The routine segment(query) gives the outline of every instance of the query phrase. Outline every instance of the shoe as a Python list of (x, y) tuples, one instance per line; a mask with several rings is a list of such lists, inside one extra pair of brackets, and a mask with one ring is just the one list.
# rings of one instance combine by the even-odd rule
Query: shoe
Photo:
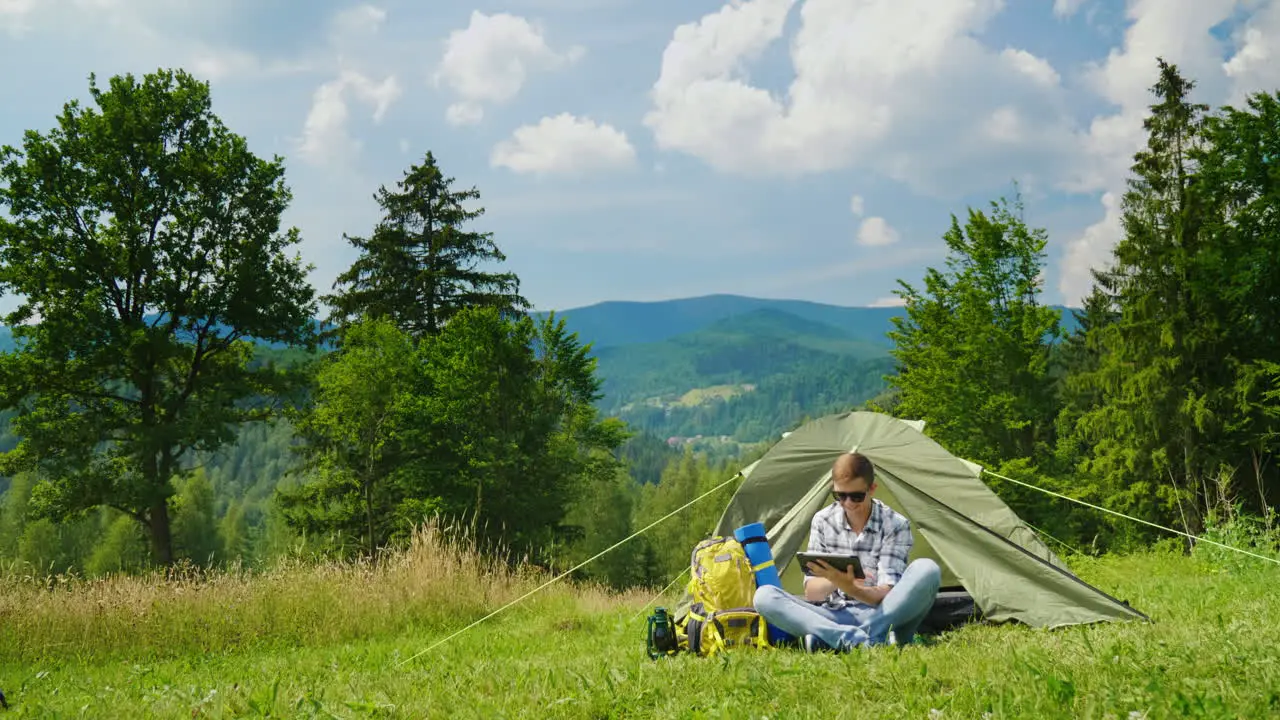
[(826, 651), (830, 651), (832, 648), (814, 634), (805, 634), (801, 640), (802, 646), (806, 653), (811, 654)]

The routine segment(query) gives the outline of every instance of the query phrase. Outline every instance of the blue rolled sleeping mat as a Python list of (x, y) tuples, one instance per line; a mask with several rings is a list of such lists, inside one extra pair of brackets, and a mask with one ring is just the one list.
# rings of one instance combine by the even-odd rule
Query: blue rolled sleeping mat
[[(775, 565), (773, 555), (767, 539), (765, 526), (758, 522), (746, 525), (734, 531), (734, 537), (742, 546), (751, 566), (757, 586), (771, 585), (781, 588), (780, 576)], [(773, 644), (784, 643), (795, 639), (788, 633), (771, 625), (768, 628), (769, 643)]]

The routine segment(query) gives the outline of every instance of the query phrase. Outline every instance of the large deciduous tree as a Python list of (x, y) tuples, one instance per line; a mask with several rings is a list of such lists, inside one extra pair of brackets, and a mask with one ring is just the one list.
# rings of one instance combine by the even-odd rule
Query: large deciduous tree
[(1206, 149), (1199, 161), (1201, 193), (1208, 208), (1203, 231), (1207, 239), (1195, 268), (1196, 286), (1221, 333), (1221, 359), (1226, 371), (1220, 425), (1223, 435), (1230, 439), (1224, 460), (1229, 469), (1240, 468), (1240, 499), (1245, 507), (1262, 513), (1280, 500), (1280, 364), (1280, 92), (1251, 94), (1242, 108), (1226, 107), (1206, 122)]
[(479, 198), (477, 189), (453, 190), (454, 179), (444, 175), (429, 151), (421, 164), (410, 166), (393, 191), (382, 185), (375, 195), (384, 215), (368, 238), (343, 235), (360, 253), (356, 261), (334, 281), (334, 293), (323, 298), (332, 309), (330, 319), (339, 330), (361, 317), (387, 317), (416, 339), (435, 334), (462, 309), (470, 307), (492, 307), (511, 314), (528, 308), (528, 302), (520, 296), (518, 278), (514, 273), (485, 271), (481, 264), (506, 260), (489, 233), (467, 230), (463, 226), (484, 214), (481, 208), (467, 208), (467, 203)]
[(1020, 204), (992, 203), (990, 214), (972, 209), (963, 229), (955, 217), (943, 238), (949, 250), (945, 271), (928, 268), (922, 290), (903, 282), (897, 294), (905, 300), (905, 315), (894, 319), (895, 330), (890, 331), (899, 370), (887, 379), (899, 392), (895, 414), (926, 420), (928, 432), (954, 453), (992, 466), (1013, 460), (1033, 461), (1051, 438), (1055, 403), (1048, 377), (1051, 341), (1060, 335), (1058, 312), (1038, 303), (1046, 237), (1042, 230), (1029, 228), (1020, 217)]
[(9, 213), (0, 217), (0, 287), (21, 300), (5, 321), (12, 326), (18, 349), (0, 357), (0, 404), (19, 410), (12, 426), (22, 442), (4, 457), (4, 472), (40, 466), (44, 480), (33, 489), (32, 504), (53, 518), (99, 506), (112, 506), (144, 525), (156, 562), (171, 563), (170, 501), (188, 453), (214, 450), (234, 438), (237, 424), (270, 415), (271, 399), (291, 390), (295, 376), (266, 364), (252, 363), (252, 339), (305, 347), (313, 343), (313, 292), (300, 259), (286, 251), (300, 240), (296, 228), (281, 232), (281, 215), (290, 200), (281, 159), (262, 160), (212, 112), (209, 86), (183, 72), (161, 70), (137, 80), (131, 75), (113, 77), (105, 90), (90, 77), (91, 108), (70, 101), (48, 133), (27, 132), (20, 147), (0, 150), (0, 203)]

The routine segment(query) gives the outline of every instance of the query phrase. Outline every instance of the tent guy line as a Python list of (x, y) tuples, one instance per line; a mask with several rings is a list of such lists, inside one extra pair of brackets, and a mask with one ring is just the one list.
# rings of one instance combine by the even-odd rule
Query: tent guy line
[(983, 472), (996, 478), (1010, 482), (1045, 493), (1052, 496), (1078, 503), (1087, 507), (1172, 533), (1184, 536), (1198, 542), (1207, 543), (1273, 563), (1280, 564), (1280, 560), (1275, 559), (1208, 539), (1195, 536), (1185, 532), (1166, 527), (1078, 499), (1027, 483), (1010, 478), (988, 470), (984, 468)]
[(1064, 548), (1078, 555), (1085, 555), (1086, 553), (1067, 543), (1059, 539), (1038, 527), (1024, 521), (1027, 526), (1036, 533), (1057, 543)]
[(664, 588), (646, 603), (637, 614), (631, 618), (631, 623), (640, 618), (658, 599), (662, 597), (683, 578), (686, 574), (690, 572), (690, 567), (686, 567)]
[(558, 581), (644, 533), (668, 519), (732, 483), (743, 475), (739, 472), (720, 484), (627, 537), (530, 591), (483, 617), (445, 637), (423, 650), (396, 664), (402, 665), (411, 661), (459, 635), (514, 606)]

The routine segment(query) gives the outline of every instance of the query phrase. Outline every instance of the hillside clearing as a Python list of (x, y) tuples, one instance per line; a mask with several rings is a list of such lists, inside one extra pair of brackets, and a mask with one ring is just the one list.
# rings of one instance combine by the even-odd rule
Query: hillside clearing
[(724, 385), (718, 385), (701, 388), (695, 388), (688, 391), (677, 400), (675, 404), (686, 407), (694, 407), (717, 400), (727, 400), (744, 393), (755, 391), (755, 384)]
[(405, 660), (534, 586), (535, 576), (481, 579), (476, 561), (428, 536), (402, 558), (381, 569), (300, 568), (263, 577), (165, 586), (129, 578), (52, 591), (12, 582), (0, 594), (4, 617), (0, 680), (15, 717), (309, 717), (460, 718), (565, 717), (781, 718), (843, 715), (864, 718), (1052, 718), (1258, 717), (1280, 713), (1280, 669), (1272, 649), (1280, 642), (1280, 612), (1269, 597), (1280, 572), (1264, 563), (1223, 563), (1161, 550), (1125, 557), (1071, 560), (1078, 574), (1148, 613), (1155, 621), (1040, 631), (1017, 626), (974, 626), (936, 638), (929, 645), (814, 656), (787, 649), (706, 659), (685, 656), (653, 662), (644, 655), (645, 594), (618, 595), (557, 584), (410, 662)]

